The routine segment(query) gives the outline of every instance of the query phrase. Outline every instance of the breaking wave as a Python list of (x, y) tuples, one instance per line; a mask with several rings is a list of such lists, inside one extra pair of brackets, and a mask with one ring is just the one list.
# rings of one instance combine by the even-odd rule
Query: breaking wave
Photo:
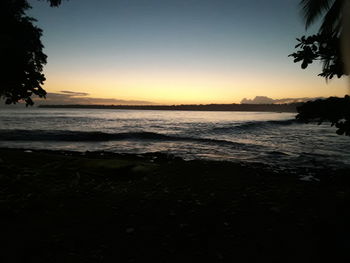
[(273, 128), (277, 126), (285, 126), (294, 124), (298, 124), (301, 123), (296, 120), (292, 119), (288, 120), (280, 120), (260, 121), (254, 121), (237, 124), (233, 124), (229, 126), (221, 127), (215, 127), (214, 126), (213, 131), (219, 131), (223, 132), (228, 131), (235, 131), (256, 130), (265, 128)]
[(108, 133), (91, 131), (87, 132), (79, 131), (62, 131), (40, 130), (0, 130), (0, 141), (48, 141), (79, 142), (92, 142), (115, 141), (121, 141), (126, 140), (164, 142), (169, 141), (197, 142), (211, 144), (222, 144), (239, 147), (243, 145), (243, 144), (225, 140), (205, 138), (197, 138), (182, 136), (171, 135), (149, 132), (137, 132), (115, 133)]

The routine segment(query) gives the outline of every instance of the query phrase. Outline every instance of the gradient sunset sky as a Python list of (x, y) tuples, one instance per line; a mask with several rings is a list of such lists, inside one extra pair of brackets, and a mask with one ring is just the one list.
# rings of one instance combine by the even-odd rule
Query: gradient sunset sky
[(302, 70), (288, 55), (293, 52), (296, 42), (295, 38), (314, 31), (305, 32), (298, 6), (299, 0), (126, 0), (74, 0), (66, 1), (58, 8), (50, 8), (46, 2), (31, 0), (33, 8), (29, 13), (38, 20), (37, 24), (44, 30), (43, 39), (48, 60), (45, 70), (47, 80), (44, 87), (48, 92), (57, 92), (64, 90), (89, 93), (91, 97), (149, 101), (164, 104), (199, 103), (239, 103), (243, 97), (251, 98), (261, 94), (275, 99), (297, 97), (342, 96), (348, 92), (347, 80), (333, 80), (327, 84), (323, 78), (317, 76), (322, 67), (317, 64), (306, 70)]

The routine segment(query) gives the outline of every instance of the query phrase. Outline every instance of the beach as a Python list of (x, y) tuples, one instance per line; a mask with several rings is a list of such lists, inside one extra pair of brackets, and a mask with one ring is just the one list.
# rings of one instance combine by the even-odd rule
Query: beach
[(226, 262), (289, 263), (350, 262), (350, 91), (347, 79), (350, 58), (348, 50), (346, 15), (350, 9), (343, 0), (251, 1), (214, 0), (138, 1), (1, 0), (2, 41), (0, 46), (3, 65), (0, 92), (0, 263), (71, 263), (144, 262), (165, 263)]
[(201, 261), (218, 262), (248, 261), (257, 262), (314, 262), (322, 260), (345, 262), (349, 259), (350, 230), (349, 225), (350, 183), (348, 169), (291, 170), (277, 170), (265, 164), (237, 163), (224, 161), (186, 160), (165, 154), (119, 154), (100, 151), (95, 152), (56, 151), (0, 148), (0, 221), (2, 243), (0, 257), (1, 262), (193, 262)]

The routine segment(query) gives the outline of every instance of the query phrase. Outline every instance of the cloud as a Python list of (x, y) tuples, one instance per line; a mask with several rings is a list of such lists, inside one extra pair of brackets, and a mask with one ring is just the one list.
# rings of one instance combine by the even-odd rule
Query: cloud
[(271, 98), (264, 96), (257, 96), (253, 99), (245, 99), (247, 98), (242, 99), (241, 104), (273, 104), (275, 100)]
[(60, 93), (61, 93), (72, 96), (77, 97), (87, 96), (90, 95), (89, 93), (81, 92), (65, 91), (60, 91)]
[(324, 97), (308, 98), (310, 97), (296, 98), (289, 98), (277, 99), (273, 99), (269, 97), (265, 96), (257, 96), (253, 99), (249, 99), (245, 98), (241, 100), (241, 104), (282, 104), (293, 103), (310, 101), (311, 100), (321, 99)]
[(60, 91), (60, 93), (49, 93), (46, 95), (46, 99), (35, 98), (34, 100), (36, 105), (56, 105), (79, 104), (87, 104), (108, 105), (151, 105), (156, 104), (148, 101), (136, 100), (124, 100), (118, 99), (102, 98), (98, 98), (88, 97), (89, 93), (69, 91), (65, 90), (66, 91)]

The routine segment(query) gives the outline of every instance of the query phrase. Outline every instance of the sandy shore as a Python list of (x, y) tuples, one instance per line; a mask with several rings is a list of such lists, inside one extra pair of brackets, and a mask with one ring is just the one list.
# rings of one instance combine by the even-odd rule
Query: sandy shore
[(318, 262), (322, 259), (331, 262), (350, 262), (350, 171), (318, 170), (310, 182), (301, 180), (298, 172), (285, 172), (273, 170), (265, 165), (238, 164), (227, 162), (187, 161), (158, 154), (140, 155), (122, 155), (97, 152), (83, 154), (72, 152), (50, 151), (31, 151), (20, 149), (0, 149), (0, 229), (1, 237), (0, 262), (236, 262)]

